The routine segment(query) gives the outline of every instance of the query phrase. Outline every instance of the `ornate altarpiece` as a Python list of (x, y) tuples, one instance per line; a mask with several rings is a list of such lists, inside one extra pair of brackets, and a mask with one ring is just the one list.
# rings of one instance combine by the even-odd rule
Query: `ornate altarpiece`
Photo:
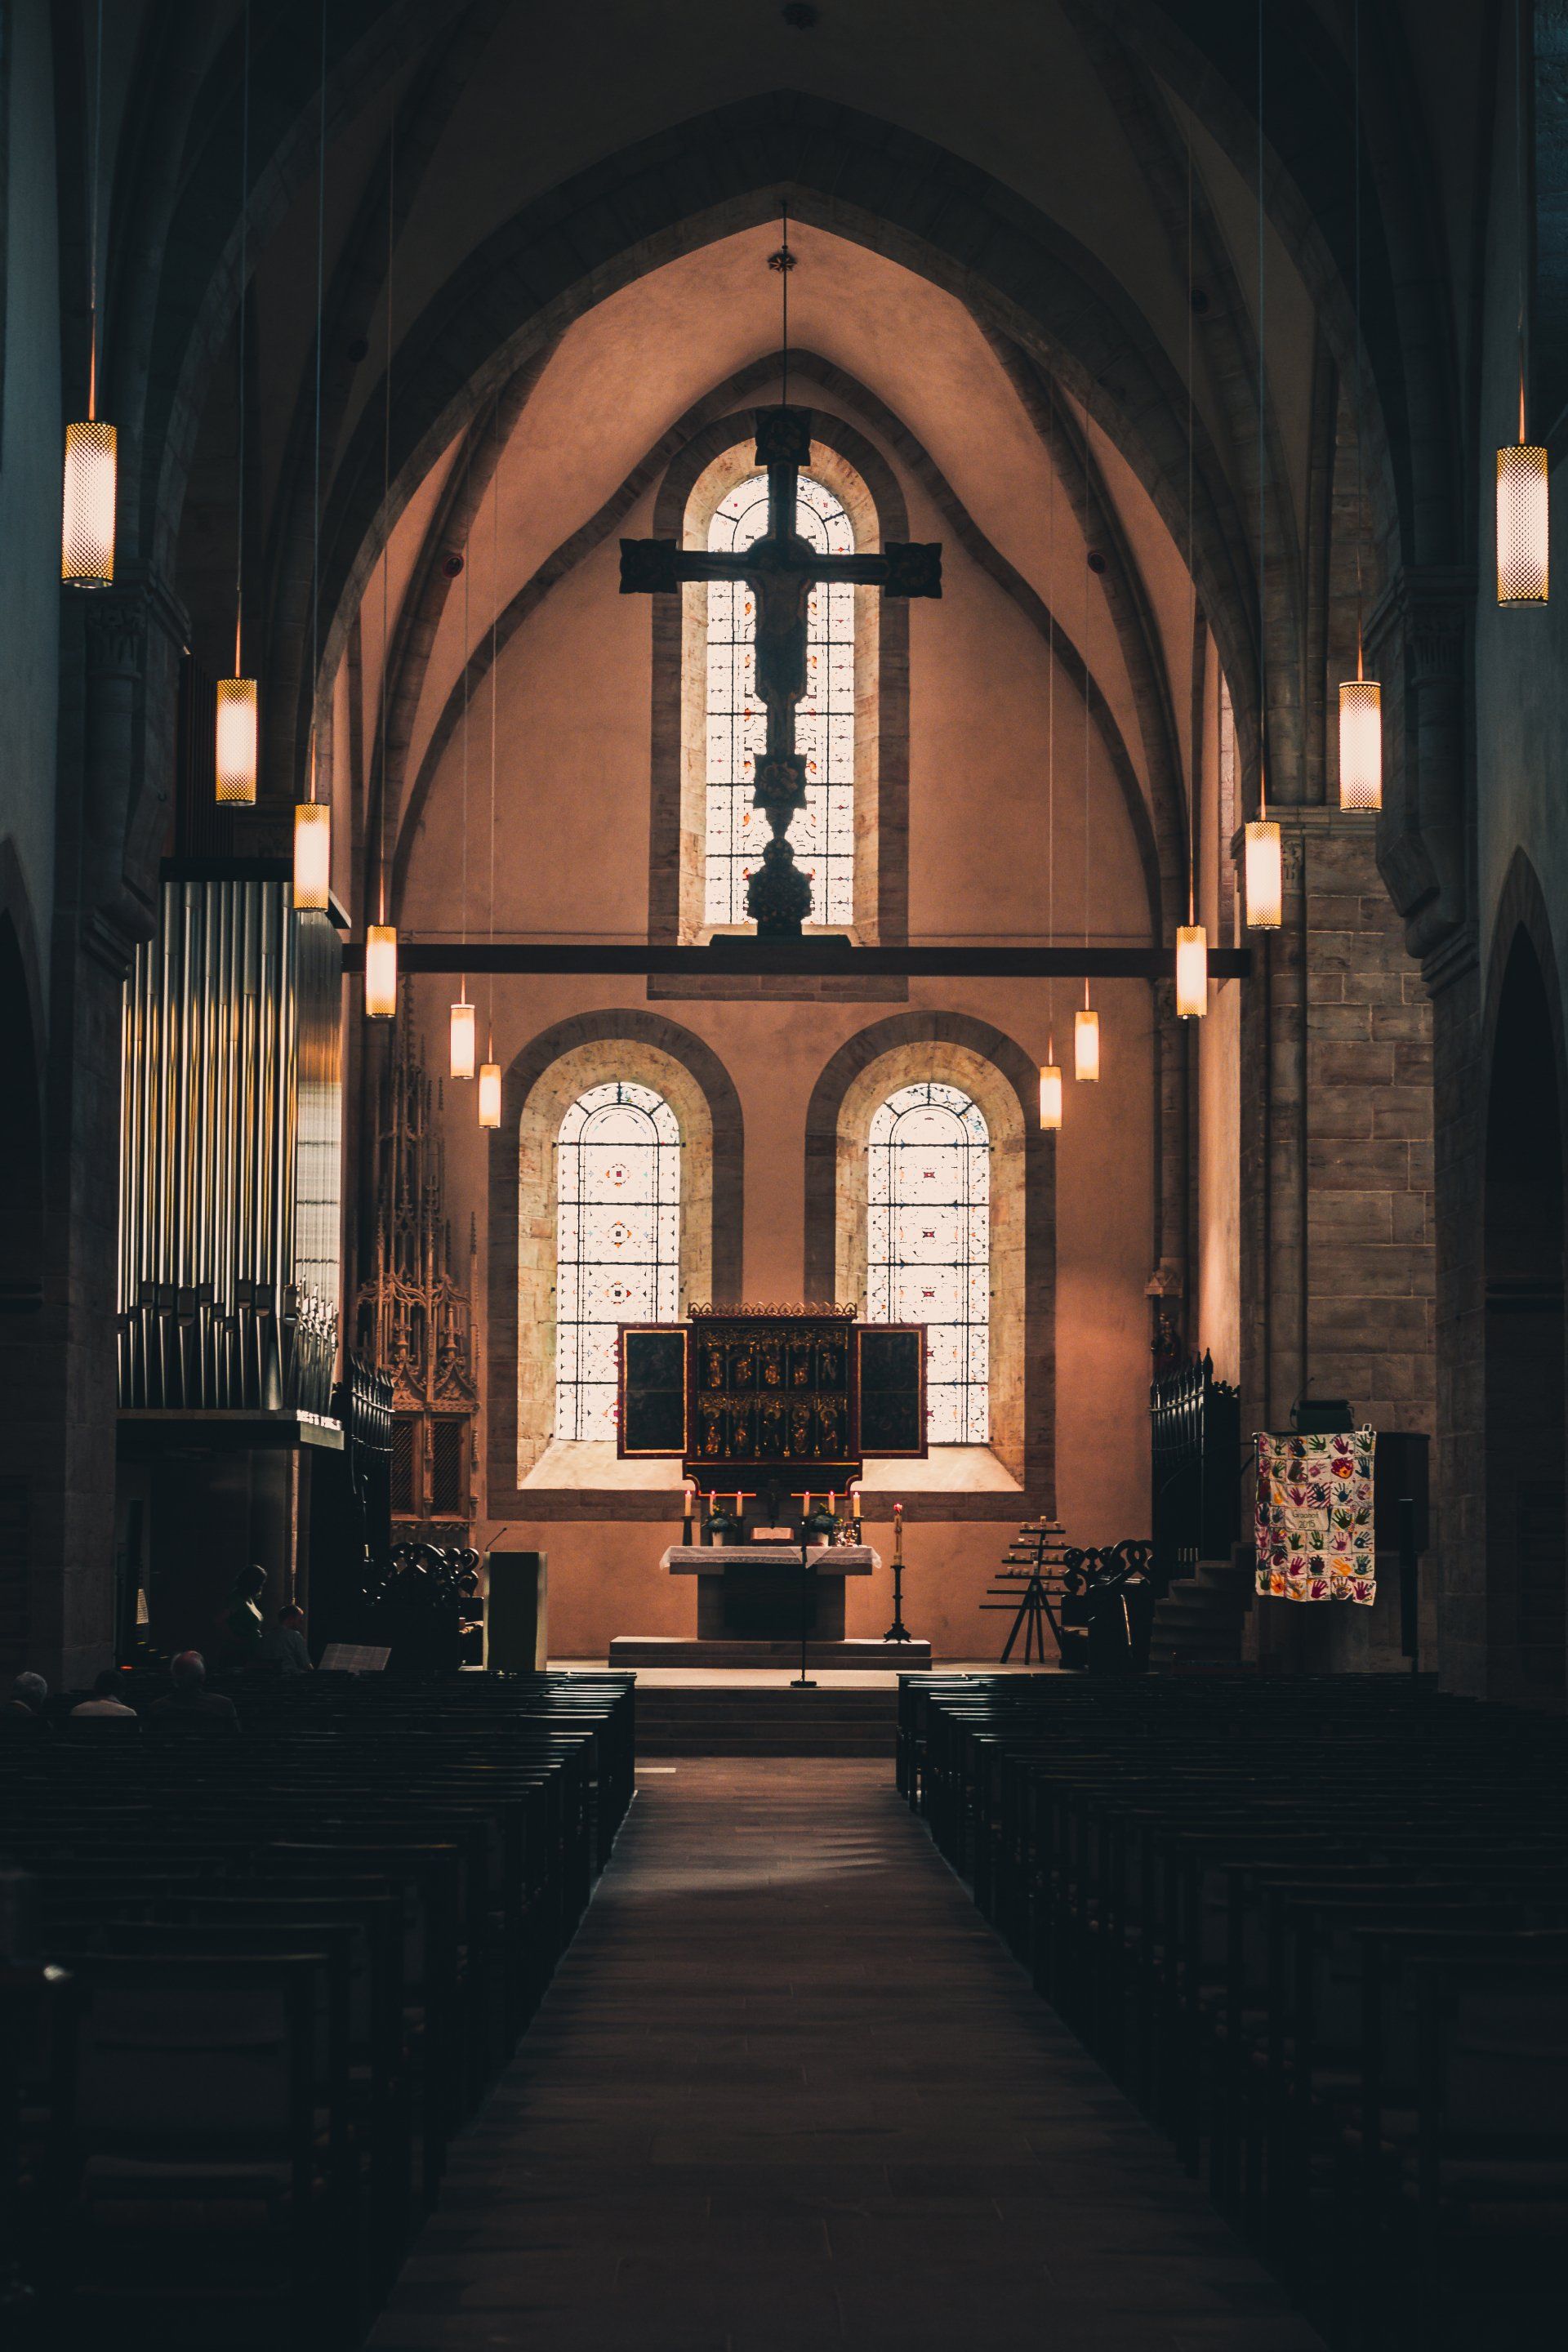
[(685, 1475), (706, 1495), (733, 1491), (842, 1492), (862, 1474), (864, 1452), (918, 1459), (926, 1454), (925, 1328), (859, 1323), (852, 1306), (808, 1303), (793, 1306), (693, 1307), (688, 1324), (621, 1327), (616, 1448), (622, 1458), (679, 1454)]
[(466, 1541), (472, 1516), (473, 1424), (478, 1407), (471, 1317), (472, 1268), (477, 1245), (470, 1231), (468, 1286), (458, 1282), (450, 1227), (445, 1210), (444, 1152), (437, 1120), (438, 1092), (421, 1064), (418, 1038), (405, 1022), (382, 1091), (374, 1150), (376, 1215), (372, 1273), (360, 1288), (355, 1306), (355, 1349), (393, 1381), (392, 1511), (395, 1536), (446, 1544)]

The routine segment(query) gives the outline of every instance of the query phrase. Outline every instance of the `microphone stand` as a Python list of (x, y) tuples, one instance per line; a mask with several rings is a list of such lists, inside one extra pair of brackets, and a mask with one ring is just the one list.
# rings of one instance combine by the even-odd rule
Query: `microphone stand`
[(807, 1675), (807, 1660), (810, 1578), (814, 1572), (809, 1559), (809, 1544), (811, 1512), (811, 1497), (808, 1493), (805, 1497), (806, 1508), (801, 1529), (801, 1566), (802, 1571), (800, 1628), (800, 1675), (790, 1683), (790, 1687), (803, 1689), (817, 1687), (816, 1682)]

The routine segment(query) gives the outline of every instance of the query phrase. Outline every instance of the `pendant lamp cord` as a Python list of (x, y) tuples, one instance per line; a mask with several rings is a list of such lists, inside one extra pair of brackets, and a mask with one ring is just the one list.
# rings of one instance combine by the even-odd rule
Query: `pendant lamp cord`
[(1257, 75), (1258, 115), (1257, 199), (1258, 287), (1258, 670), (1259, 821), (1266, 820), (1267, 762), (1266, 480), (1266, 274), (1265, 263), (1264, 23), (1265, 0), (1258, 0)]
[[(467, 453), (464, 502), (466, 520), (463, 572), (462, 625), (463, 748), (462, 751), (461, 882), (460, 915), (465, 967), (468, 940), (468, 908), (469, 868), (469, 803), (470, 602), (472, 507), (471, 497), (473, 436), (469, 435)], [(465, 968), (461, 981), (460, 1000), (467, 1003), (467, 976)]]
[(247, 347), (246, 320), (247, 289), (247, 215), (249, 186), (250, 76), (251, 22), (250, 0), (246, 0), (242, 16), (242, 128), (240, 148), (240, 223), (237, 315), (237, 457), (235, 677), (242, 677), (243, 573), (245, 547), (247, 416), (246, 383)]
[[(1191, 595), (1192, 639), (1196, 646), (1197, 595), (1194, 565), (1194, 161), (1190, 137), (1186, 142), (1186, 226), (1187, 268), (1186, 366), (1187, 397), (1187, 562)], [(1195, 923), (1195, 875), (1199, 851), (1199, 811), (1200, 747), (1194, 736), (1189, 744), (1188, 927)]]
[(321, 0), (320, 37), (320, 107), (318, 193), (316, 231), (316, 322), (314, 381), (311, 604), (310, 739), (309, 797), (312, 804), (316, 801), (320, 679), (320, 551), (322, 394), (322, 345), (324, 301), (324, 202), (327, 136), (327, 110), (328, 0)]
[(1519, 247), (1519, 309), (1518, 330), (1520, 377), (1519, 416), (1519, 446), (1526, 446), (1527, 320), (1528, 224), (1524, 140), (1524, 0), (1515, 0), (1515, 146)]
[(99, 328), (99, 229), (102, 93), (103, 0), (97, 0), (95, 48), (91, 176), (89, 194), (89, 422), (96, 421)]
[[(497, 790), (497, 726), (499, 683), (500, 532), (499, 519), (501, 470), (501, 399), (498, 388), (494, 411), (494, 469), (492, 488), (492, 541), (490, 697), (489, 893), (489, 931), (492, 950), (495, 933), (496, 821)], [(491, 953), (488, 989), (487, 1060), (493, 1061), (494, 957)]]
[(1364, 377), (1362, 360), (1362, 204), (1361, 0), (1354, 0), (1352, 17), (1353, 58), (1352, 63), (1354, 163), (1353, 174), (1353, 226), (1354, 350), (1356, 444), (1356, 503), (1354, 520), (1357, 611), (1357, 681), (1363, 680), (1363, 545), (1364, 509), (1363, 437)]
[(385, 535), (382, 557), (383, 584), (383, 621), (380, 692), (381, 707), (380, 748), (380, 818), (378, 831), (378, 904), (380, 922), (386, 920), (386, 856), (388, 821), (388, 679), (391, 530), (389, 519), (393, 352), (396, 101), (395, 93), (389, 102), (387, 167), (387, 223), (384, 404), (384, 480), (383, 525)]
[[(1090, 657), (1091, 628), (1090, 603), (1092, 571), (1089, 559), (1088, 530), (1091, 497), (1090, 454), (1086, 408), (1084, 426), (1084, 493), (1085, 539), (1083, 633), (1083, 656), (1087, 678), (1091, 673)], [(1082, 838), (1084, 945), (1087, 950), (1089, 940), (1089, 832), (1090, 732), (1088, 700), (1086, 695), (1083, 734), (1082, 788)], [(1089, 978), (1086, 969), (1084, 979), (1084, 1009), (1089, 1006)]]
[[(1047, 735), (1047, 939), (1055, 946), (1054, 908), (1054, 857), (1056, 639), (1054, 610), (1057, 593), (1056, 550), (1058, 488), (1058, 389), (1053, 383), (1048, 427), (1048, 456), (1050, 473), (1047, 567), (1051, 601), (1048, 610)], [(1054, 1062), (1054, 979), (1047, 977), (1047, 1063)], [(1085, 723), (1087, 728), (1087, 667), (1086, 664)]]

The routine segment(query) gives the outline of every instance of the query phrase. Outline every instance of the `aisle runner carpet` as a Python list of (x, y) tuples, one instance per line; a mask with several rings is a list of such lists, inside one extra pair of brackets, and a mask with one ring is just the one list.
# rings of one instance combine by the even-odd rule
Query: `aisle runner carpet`
[(1182, 2174), (1164, 2146), (1064, 2032), (991, 1934), (894, 1793), (889, 1764), (837, 1759), (687, 1759), (644, 1783), (599, 1894), (517, 2062), (454, 2154), (441, 2200), (370, 2343), (379, 2352), (506, 2346), (561, 2352), (1312, 2352), (1319, 2340)]

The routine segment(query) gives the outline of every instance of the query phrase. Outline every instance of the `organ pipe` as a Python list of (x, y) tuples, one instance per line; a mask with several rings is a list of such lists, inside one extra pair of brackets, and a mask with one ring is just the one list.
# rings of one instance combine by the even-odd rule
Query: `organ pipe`
[(338, 1213), (341, 1185), (340, 947), (325, 916), (293, 911), (286, 881), (253, 875), (164, 881), (156, 935), (138, 950), (125, 993), (120, 1199), (120, 1384), (122, 1407), (192, 1410), (329, 1409), (339, 1329)]

